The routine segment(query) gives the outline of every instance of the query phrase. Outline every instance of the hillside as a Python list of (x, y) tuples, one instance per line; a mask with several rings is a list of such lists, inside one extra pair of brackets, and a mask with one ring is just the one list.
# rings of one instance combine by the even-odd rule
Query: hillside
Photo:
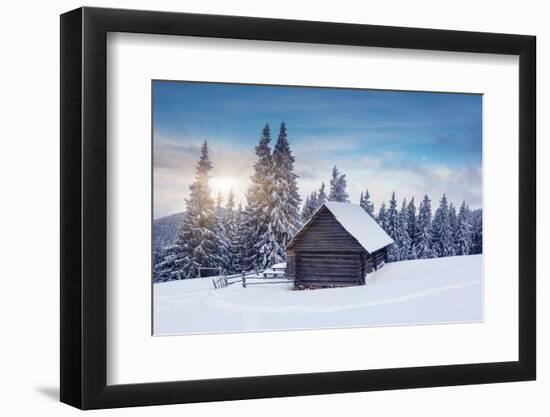
[(176, 238), (178, 225), (183, 218), (184, 214), (183, 212), (155, 219), (153, 222), (153, 251), (155, 255), (159, 255), (163, 253), (164, 248), (173, 244)]
[(290, 284), (260, 285), (244, 288), (238, 284), (217, 290), (213, 289), (211, 280), (206, 278), (154, 284), (154, 333), (158, 335), (247, 331), (282, 330), (316, 328), (469, 322), (482, 321), (482, 255), (467, 256), (408, 261), (387, 264), (383, 269), (367, 276), (367, 285), (363, 286), (302, 291), (293, 291)]

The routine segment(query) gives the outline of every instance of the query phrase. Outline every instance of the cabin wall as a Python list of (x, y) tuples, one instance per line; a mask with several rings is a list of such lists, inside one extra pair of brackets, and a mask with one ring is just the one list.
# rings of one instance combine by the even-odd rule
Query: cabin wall
[(305, 251), (354, 251), (361, 252), (365, 250), (341, 225), (327, 208), (321, 210), (311, 224), (299, 237), (291, 249), (296, 252)]
[(381, 268), (385, 264), (387, 256), (387, 248), (383, 248), (372, 253), (367, 256), (365, 264), (365, 268), (367, 273), (371, 273)]
[(296, 261), (295, 252), (291, 250), (287, 251), (287, 265), (285, 273), (288, 278), (294, 278), (296, 273)]
[(367, 252), (347, 251), (318, 252), (306, 251), (295, 252), (296, 266), (295, 285), (299, 286), (314, 287), (359, 285), (364, 284), (364, 261)]
[(386, 257), (386, 247), (370, 254), (362, 246), (336, 219), (329, 209), (322, 208), (311, 221), (295, 238), (287, 250), (287, 276), (294, 278), (295, 286), (300, 287), (324, 287), (360, 285), (365, 284), (366, 275), (382, 267)]

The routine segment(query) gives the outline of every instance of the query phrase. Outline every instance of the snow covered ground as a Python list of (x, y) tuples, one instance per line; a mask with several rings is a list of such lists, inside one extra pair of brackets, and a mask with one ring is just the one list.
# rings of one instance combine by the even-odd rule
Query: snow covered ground
[(161, 335), (303, 329), (317, 328), (466, 322), (483, 321), (482, 282), (482, 255), (465, 256), (400, 262), (388, 264), (379, 271), (368, 275), (366, 286), (300, 291), (293, 291), (291, 284), (270, 284), (249, 286), (244, 288), (239, 284), (216, 290), (208, 278), (154, 284), (154, 335)]

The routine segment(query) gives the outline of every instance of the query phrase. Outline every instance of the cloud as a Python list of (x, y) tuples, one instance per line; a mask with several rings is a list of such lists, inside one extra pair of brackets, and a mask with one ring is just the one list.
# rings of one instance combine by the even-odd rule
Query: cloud
[(452, 177), (453, 173), (453, 170), (446, 166), (438, 166), (437, 168), (433, 170), (433, 173), (441, 180), (445, 181), (449, 181)]
[[(383, 201), (388, 201), (394, 190), (399, 199), (415, 197), (417, 203), (428, 193), (435, 208), (444, 192), (457, 206), (464, 199), (473, 208), (481, 207), (482, 191), (481, 164), (449, 161), (445, 164), (441, 159), (434, 161), (425, 156), (414, 157), (405, 151), (397, 150), (366, 151), (356, 144), (361, 142), (352, 135), (343, 138), (314, 142), (311, 137), (291, 143), (291, 148), (296, 159), (295, 168), (297, 174), (300, 195), (304, 198), (324, 182), (328, 190), (332, 167), (336, 164), (347, 177), (351, 202), (357, 203), (361, 192), (368, 188), (377, 209)], [(206, 137), (172, 138), (159, 136), (154, 145), (155, 217), (165, 215), (184, 210), (190, 184), (194, 179), (195, 166), (199, 156), (202, 142), (208, 140), (211, 158), (213, 165), (212, 176), (217, 178), (211, 185), (223, 187), (230, 183), (238, 202), (246, 203), (246, 191), (256, 158), (253, 145), (244, 146), (227, 139), (213, 136)], [(220, 189), (225, 196), (230, 190)]]
[[(408, 200), (413, 196), (418, 203), (425, 194), (429, 195), (435, 206), (443, 194), (446, 194), (450, 201), (457, 205), (463, 200), (467, 201), (473, 209), (481, 207), (482, 199), (482, 180), (480, 167), (475, 165), (458, 167), (440, 165), (435, 167), (407, 164), (393, 164), (383, 163), (371, 170), (361, 170), (352, 168), (348, 173), (350, 194), (356, 202), (361, 192), (368, 188), (373, 200), (378, 206), (384, 201), (388, 201), (393, 191), (395, 191), (399, 200), (404, 198)], [(345, 167), (341, 168), (345, 172)]]
[[(211, 173), (212, 177), (221, 178), (230, 178), (237, 204), (240, 202), (245, 203), (245, 194), (254, 161), (254, 150), (243, 151), (237, 147), (231, 147), (230, 144), (218, 145), (218, 140), (214, 138), (193, 138), (185, 139), (183, 144), (179, 140), (159, 136), (155, 139), (154, 150), (154, 218), (185, 210), (185, 200), (189, 194), (189, 186), (194, 180), (196, 164), (200, 156), (200, 148), (205, 139), (209, 144), (209, 155), (213, 165)], [(225, 198), (230, 190), (220, 190)], [(226, 181), (218, 181), (219, 184), (229, 183)]]
[(418, 202), (423, 198), (424, 194), (428, 194), (436, 207), (441, 197), (445, 193), (451, 202), (457, 205), (464, 199), (474, 208), (481, 207), (482, 199), (482, 183), (481, 168), (480, 164), (460, 165), (442, 164), (432, 165), (425, 162), (421, 157), (416, 160), (407, 158), (407, 154), (396, 152), (383, 152), (376, 156), (366, 155), (361, 155), (355, 158), (335, 158), (331, 160), (327, 160), (308, 162), (308, 175), (298, 178), (301, 194), (305, 196), (317, 189), (323, 180), (328, 188), (330, 177), (330, 171), (335, 163), (346, 176), (348, 181), (348, 192), (353, 203), (358, 203), (360, 194), (368, 188), (377, 209), (383, 201), (388, 201), (394, 190), (400, 202), (405, 197), (408, 201), (412, 196)]

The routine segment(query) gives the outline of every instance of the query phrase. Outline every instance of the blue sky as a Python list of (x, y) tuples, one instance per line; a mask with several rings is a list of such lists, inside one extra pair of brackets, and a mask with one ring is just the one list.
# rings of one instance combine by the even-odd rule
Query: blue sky
[(299, 179), (298, 184), (303, 197), (318, 187), (323, 180), (328, 185), (331, 167), (336, 164), (348, 178), (348, 188), (352, 202), (357, 202), (361, 190), (368, 188), (376, 205), (388, 200), (395, 189), (399, 199), (414, 197), (418, 200), (427, 192), (435, 203), (445, 191), (455, 204), (465, 199), (472, 207), (481, 207), (482, 121), (482, 95), (325, 88), (270, 86), (208, 83), (153, 81), (153, 138), (154, 154), (155, 218), (183, 210), (202, 141), (209, 141), (213, 166), (212, 188), (225, 195), (232, 187), (238, 200), (245, 204), (245, 193), (254, 160), (254, 147), (266, 122), (270, 124), (275, 143), (281, 121), (285, 121)]

